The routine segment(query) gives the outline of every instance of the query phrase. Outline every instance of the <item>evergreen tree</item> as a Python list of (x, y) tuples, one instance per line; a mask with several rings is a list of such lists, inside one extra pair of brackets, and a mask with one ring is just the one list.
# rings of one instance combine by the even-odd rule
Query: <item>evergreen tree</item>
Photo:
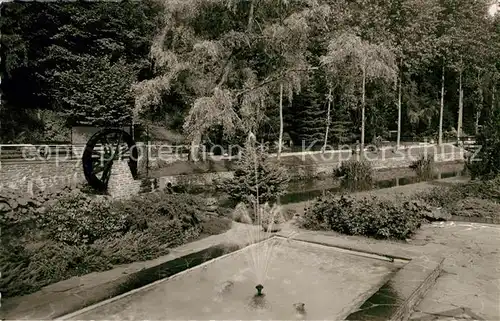
[(326, 94), (318, 89), (317, 86), (318, 81), (315, 79), (312, 81), (316, 84), (316, 88), (311, 85), (300, 94), (295, 97), (288, 119), (289, 129), (289, 133), (295, 146), (300, 146), (313, 144), (316, 146), (320, 146), (323, 141), (325, 133), (325, 125), (326, 109), (325, 105), (326, 101)]
[(230, 179), (225, 179), (216, 185), (218, 189), (228, 194), (235, 203), (243, 202), (250, 205), (254, 205), (256, 200), (258, 199), (259, 204), (270, 203), (274, 203), (278, 201), (279, 197), (285, 193), (289, 179), (285, 169), (278, 164), (275, 159), (270, 158), (266, 146), (255, 142), (255, 137), (251, 134), (245, 143), (245, 147), (241, 158), (238, 162), (234, 173), (234, 177)]

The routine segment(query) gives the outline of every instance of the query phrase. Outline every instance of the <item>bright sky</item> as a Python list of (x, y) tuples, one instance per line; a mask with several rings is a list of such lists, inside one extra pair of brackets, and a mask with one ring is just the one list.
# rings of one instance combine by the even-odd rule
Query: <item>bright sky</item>
[(488, 11), (489, 15), (492, 16), (493, 16), (498, 13), (499, 10), (500, 12), (500, 1), (496, 3), (491, 5)]

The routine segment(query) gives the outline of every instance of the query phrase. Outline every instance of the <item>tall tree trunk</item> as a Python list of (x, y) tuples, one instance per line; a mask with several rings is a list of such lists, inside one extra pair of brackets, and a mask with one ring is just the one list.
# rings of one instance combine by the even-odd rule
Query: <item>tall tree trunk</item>
[(475, 124), (475, 135), (477, 136), (479, 133), (479, 122), (481, 115), (481, 111), (479, 110), (476, 111)]
[(475, 126), (475, 135), (477, 136), (479, 133), (479, 121), (481, 116), (482, 108), (483, 110), (484, 99), (483, 90), (480, 83), (480, 76), (478, 71), (477, 79), (478, 89), (479, 99), (479, 103), (477, 107), (476, 113)]
[(201, 134), (196, 134), (193, 138), (191, 142), (191, 147), (189, 156), (189, 160), (193, 162), (195, 162), (199, 161), (200, 148), (201, 140)]
[(495, 98), (496, 90), (496, 84), (493, 84), (492, 93), (491, 109), (490, 114), (493, 113), (495, 106), (495, 102), (496, 104), (495, 100), (496, 96)]
[(252, 30), (254, 18), (255, 2), (257, 0), (251, 0), (250, 2), (250, 6), (248, 19), (247, 28), (247, 32), (251, 32)]
[(328, 137), (330, 124), (331, 106), (332, 102), (332, 89), (330, 86), (328, 98), (327, 117), (326, 127), (324, 143), (323, 148), (323, 153), (325, 152), (328, 141)]
[(401, 71), (399, 79), (398, 94), (398, 119), (397, 138), (397, 149), (398, 151), (400, 147), (401, 135), (402, 107), (402, 73)]
[(443, 139), (443, 122), (444, 104), (445, 84), (445, 63), (443, 58), (442, 74), (441, 85), (441, 94), (440, 111), (439, 126), (439, 130), (438, 145), (442, 145)]
[(363, 73), (362, 78), (363, 76), (362, 83), (362, 114), (361, 135), (361, 140), (360, 153), (363, 157), (364, 153), (365, 135), (365, 97), (366, 77), (366, 64), (364, 64), (363, 69)]
[(459, 107), (458, 114), (457, 135), (457, 143), (460, 144), (460, 140), (463, 135), (462, 136), (463, 118), (463, 90), (462, 81), (463, 71), (461, 67), (459, 74)]
[(278, 153), (277, 155), (279, 161), (281, 157), (281, 156), (283, 136), (283, 131), (284, 127), (283, 120), (283, 84), (280, 84), (280, 100), (279, 104), (280, 124), (279, 140), (278, 145)]

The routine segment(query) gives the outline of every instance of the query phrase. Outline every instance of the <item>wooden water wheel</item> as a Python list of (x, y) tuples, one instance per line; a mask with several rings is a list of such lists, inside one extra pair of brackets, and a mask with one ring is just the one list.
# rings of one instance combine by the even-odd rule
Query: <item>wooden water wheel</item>
[(131, 172), (133, 177), (137, 178), (137, 170), (138, 152), (136, 144), (130, 134), (120, 129), (109, 128), (100, 131), (94, 134), (88, 141), (82, 156), (82, 162), (85, 177), (90, 186), (99, 191), (103, 192), (107, 189), (112, 167), (115, 160), (127, 160)]

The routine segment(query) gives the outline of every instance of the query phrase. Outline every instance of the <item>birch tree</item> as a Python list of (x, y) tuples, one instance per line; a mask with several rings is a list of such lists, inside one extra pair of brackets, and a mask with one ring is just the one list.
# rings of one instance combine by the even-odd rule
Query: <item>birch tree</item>
[(360, 89), (361, 93), (361, 153), (364, 154), (365, 136), (365, 125), (366, 117), (365, 113), (366, 105), (366, 86), (367, 82), (377, 79), (394, 82), (396, 78), (397, 68), (394, 54), (383, 45), (370, 43), (351, 33), (345, 32), (331, 40), (329, 44), (327, 54), (321, 60), (323, 65), (332, 68), (339, 68), (342, 66), (351, 65), (357, 71), (357, 75), (360, 79), (361, 83)]
[(275, 63), (270, 73), (278, 80), (277, 85), (279, 89), (280, 133), (279, 131), (278, 150), (277, 156), (280, 160), (282, 150), (284, 125), (283, 114), (283, 98), (286, 97), (289, 103), (292, 103), (294, 93), (300, 92), (303, 84), (308, 80), (310, 71), (316, 68), (309, 63), (307, 57), (310, 29), (309, 23), (312, 21), (316, 23), (319, 21), (325, 22), (327, 17), (331, 12), (329, 6), (318, 6), (313, 3), (311, 6), (292, 14), (278, 23), (267, 25), (263, 31), (263, 35), (265, 50), (271, 61)]
[[(230, 135), (238, 129), (248, 125), (248, 119), (241, 119), (247, 110), (263, 106), (265, 91), (261, 87), (253, 89), (257, 82), (255, 72), (248, 63), (241, 63), (247, 60), (245, 55), (251, 47), (250, 36), (243, 32), (232, 30), (220, 34), (214, 39), (208, 39), (195, 31), (192, 23), (207, 5), (227, 5), (223, 1), (211, 3), (203, 0), (178, 1), (164, 1), (164, 26), (152, 45), (151, 52), (156, 77), (137, 84), (134, 88), (136, 95), (136, 116), (141, 110), (160, 103), (163, 94), (170, 91), (175, 83), (181, 82), (192, 95), (190, 103), (191, 107), (185, 119), (183, 128), (188, 140), (191, 144), (191, 159), (196, 160), (203, 134), (212, 126), (220, 125), (226, 134)], [(229, 83), (229, 79), (236, 75), (240, 84)]]
[[(391, 29), (399, 70), (398, 76), (397, 103), (398, 110), (397, 133), (397, 149), (399, 149), (401, 140), (402, 111), (403, 99), (403, 88), (405, 80), (405, 75), (409, 79), (412, 75), (417, 73), (428, 66), (435, 56), (436, 30), (439, 24), (438, 15), (441, 10), (436, 0), (402, 0), (391, 2)], [(414, 110), (412, 116), (425, 115), (426, 111)], [(425, 108), (423, 105), (418, 107)]]

